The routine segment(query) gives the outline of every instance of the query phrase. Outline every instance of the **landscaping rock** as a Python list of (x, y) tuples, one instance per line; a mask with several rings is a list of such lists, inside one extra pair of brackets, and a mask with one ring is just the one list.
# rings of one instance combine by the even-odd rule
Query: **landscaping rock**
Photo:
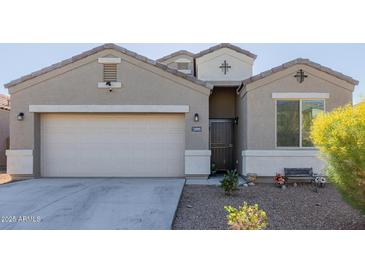
[[(292, 187), (288, 188), (284, 191), (270, 184), (257, 184), (256, 187), (241, 188), (232, 195), (228, 196), (224, 195), (222, 189), (216, 186), (185, 185), (176, 216), (173, 227), (175, 229), (206, 230), (217, 230), (228, 229), (226, 217), (227, 213), (224, 209), (224, 205), (240, 206), (245, 201), (250, 204), (258, 204), (260, 208), (266, 211), (269, 221), (269, 225), (268, 229), (301, 230), (313, 230), (354, 229), (365, 230), (365, 218), (361, 213), (347, 205), (333, 186), (329, 184), (317, 193), (313, 193), (311, 185), (305, 185), (296, 188)], [(194, 211), (187, 207), (187, 205), (194, 205)], [(321, 206), (314, 206), (319, 203)]]

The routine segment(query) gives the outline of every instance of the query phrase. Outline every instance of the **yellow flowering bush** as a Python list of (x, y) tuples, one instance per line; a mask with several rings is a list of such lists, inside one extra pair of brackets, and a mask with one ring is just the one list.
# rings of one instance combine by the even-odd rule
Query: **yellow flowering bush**
[(347, 202), (354, 207), (359, 209), (365, 214), (365, 102), (353, 107), (350, 105), (336, 109), (331, 112), (318, 115), (314, 120), (312, 125), (311, 136), (312, 141), (320, 150), (322, 154), (327, 161), (327, 173), (331, 180)]
[(231, 206), (225, 206), (224, 208), (228, 213), (227, 218), (228, 222), (228, 226), (233, 230), (258, 230), (265, 229), (268, 224), (268, 219), (265, 211), (259, 209), (258, 205), (256, 204), (252, 206), (245, 203), (237, 209)]

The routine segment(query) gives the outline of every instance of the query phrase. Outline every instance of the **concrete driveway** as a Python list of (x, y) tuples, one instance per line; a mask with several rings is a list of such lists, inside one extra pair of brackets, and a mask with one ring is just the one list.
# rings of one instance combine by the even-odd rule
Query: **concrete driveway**
[(43, 178), (17, 182), (4, 185), (0, 185), (0, 229), (170, 229), (173, 221), (185, 180), (181, 179), (120, 179), (116, 178), (98, 179), (49, 179)]

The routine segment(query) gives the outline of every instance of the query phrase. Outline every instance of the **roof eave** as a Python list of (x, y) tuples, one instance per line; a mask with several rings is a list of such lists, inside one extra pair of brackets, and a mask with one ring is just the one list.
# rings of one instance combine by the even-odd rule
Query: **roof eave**
[(258, 74), (242, 81), (242, 85), (247, 85), (265, 78), (268, 76), (272, 75), (277, 72), (282, 71), (293, 66), (298, 65), (306, 65), (330, 75), (353, 85), (358, 85), (359, 81), (354, 79), (351, 77), (343, 74), (339, 72), (333, 70), (327, 67), (323, 66), (308, 59), (300, 58), (298, 58), (293, 60), (273, 68)]
[(176, 51), (168, 55), (162, 57), (156, 60), (156, 62), (163, 62), (170, 59), (180, 55), (187, 55), (193, 58), (194, 58), (195, 54), (186, 50), (178, 50), (180, 51)]
[(172, 74), (206, 88), (211, 89), (210, 85), (205, 82), (198, 79), (192, 76), (185, 74), (160, 63), (119, 46), (115, 44), (108, 44), (104, 44), (82, 53), (74, 56), (70, 58), (29, 74), (21, 77), (8, 83), (3, 86), (8, 89), (24, 82), (32, 79), (52, 71), (58, 69), (75, 62), (92, 55), (104, 50), (110, 49), (118, 51), (132, 57), (136, 58), (136, 59), (154, 66)]

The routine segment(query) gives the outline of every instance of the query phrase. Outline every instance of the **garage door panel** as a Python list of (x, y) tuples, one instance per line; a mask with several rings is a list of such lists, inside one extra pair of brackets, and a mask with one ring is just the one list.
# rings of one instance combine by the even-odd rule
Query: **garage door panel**
[(153, 115), (103, 114), (42, 114), (41, 119), (41, 170), (42, 176), (55, 177), (142, 177), (180, 177), (184, 175), (185, 125), (184, 115), (176, 114)]

